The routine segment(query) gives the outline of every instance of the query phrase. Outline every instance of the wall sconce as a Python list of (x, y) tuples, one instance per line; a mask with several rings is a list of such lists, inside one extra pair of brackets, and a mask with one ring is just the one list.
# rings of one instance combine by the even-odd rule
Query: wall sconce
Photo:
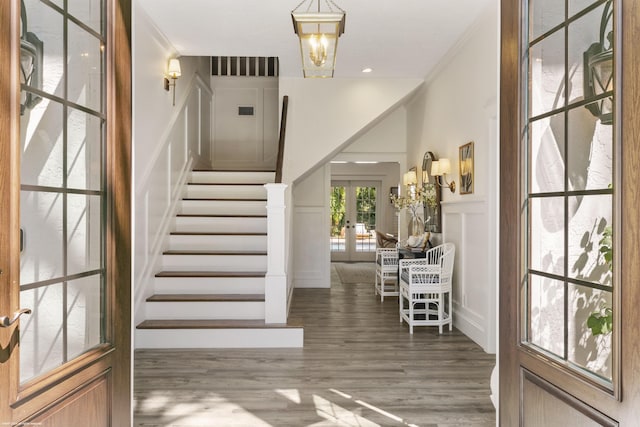
[[(174, 58), (169, 61), (167, 73), (167, 76), (164, 77), (164, 89), (168, 92), (172, 86), (173, 89), (173, 101), (172, 105), (175, 106), (175, 91), (176, 81), (181, 75), (181, 69), (179, 59)], [(169, 81), (169, 77), (173, 81), (171, 82)]]
[(599, 42), (593, 43), (583, 55), (584, 61), (583, 69), (584, 73), (584, 100), (598, 99), (584, 106), (595, 116), (600, 119), (602, 124), (611, 124), (613, 120), (613, 103), (612, 96), (603, 96), (605, 93), (613, 91), (614, 66), (613, 61), (613, 30), (606, 31), (610, 27), (613, 16), (612, 1), (606, 1), (601, 19), (600, 27)]
[(443, 158), (436, 161), (432, 161), (431, 168), (431, 175), (436, 177), (436, 183), (442, 187), (449, 187), (450, 191), (454, 193), (456, 188), (455, 181), (450, 182), (452, 183), (447, 182), (446, 178), (446, 174), (450, 173), (450, 163), (449, 159)]
[(406, 186), (412, 186), (417, 185), (417, 176), (416, 171), (415, 169), (411, 169), (403, 175), (403, 185)]
[[(43, 63), (44, 43), (39, 39), (35, 33), (28, 31), (27, 11), (25, 5), (24, 0), (21, 0), (21, 25), (20, 48), (20, 83), (35, 89), (42, 90), (43, 86)], [(26, 109), (33, 109), (43, 98), (34, 93), (22, 91), (20, 102), (20, 115), (24, 114)]]

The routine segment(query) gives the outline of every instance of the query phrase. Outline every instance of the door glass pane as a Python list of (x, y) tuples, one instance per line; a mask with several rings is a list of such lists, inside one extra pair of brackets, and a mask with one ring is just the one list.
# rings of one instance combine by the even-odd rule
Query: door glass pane
[(565, 114), (562, 113), (531, 122), (531, 154), (530, 162), (531, 178), (530, 178), (532, 193), (556, 192), (564, 190), (565, 158), (565, 127), (564, 122)]
[(33, 288), (20, 291), (21, 307), (28, 307), (32, 309), (32, 313), (28, 316), (24, 316), (20, 323), (20, 376), (22, 382), (29, 380), (61, 365), (65, 361), (64, 348), (65, 333), (63, 328), (64, 312), (64, 287), (62, 283), (57, 283), (52, 285)]
[(530, 103), (532, 117), (554, 110), (563, 106), (565, 93), (564, 76), (564, 31), (556, 31), (553, 34), (537, 43), (530, 48), (530, 63), (529, 84), (531, 92)]
[(591, 287), (570, 284), (569, 289), (568, 344), (568, 353), (569, 361), (598, 375), (610, 381), (612, 380), (611, 349), (611, 334), (604, 334), (594, 335), (587, 324), (590, 315), (612, 305), (612, 292), (590, 288)]
[(69, 100), (98, 112), (102, 112), (102, 59), (103, 51), (101, 41), (82, 28), (69, 21), (68, 36), (69, 37), (67, 62), (69, 77)]
[[(64, 44), (63, 29), (64, 21), (63, 17), (58, 11), (39, 0), (24, 0), (26, 15), (21, 21), (22, 29), (20, 44), (21, 44), (21, 81), (31, 87), (60, 97), (64, 96)], [(31, 99), (26, 100), (31, 109), (34, 104), (38, 102), (39, 96), (31, 95)], [(28, 96), (25, 92), (22, 97), (23, 101)]]
[[(98, 38), (70, 20), (64, 10), (33, 0), (27, 0), (26, 15), (29, 31), (39, 31), (42, 49), (33, 49), (25, 42), (21, 43), (21, 62), (37, 70), (41, 55), (44, 59), (42, 88), (26, 77), (21, 98), (21, 201), (20, 224), (22, 231), (20, 286), (21, 307), (32, 309), (32, 314), (21, 321), (20, 382), (42, 375), (104, 341), (104, 223), (105, 191), (103, 181), (104, 120), (101, 116), (104, 90), (102, 48), (104, 37)], [(77, 108), (76, 103), (95, 110), (94, 114)], [(24, 41), (36, 42), (36, 38), (24, 36)]]
[(332, 252), (346, 252), (346, 188), (343, 186), (332, 186), (330, 199), (331, 227), (330, 233), (331, 249)]
[(40, 282), (58, 278), (64, 276), (63, 237), (63, 204), (64, 196), (60, 193), (40, 191), (21, 191), (21, 212), (20, 225), (23, 232), (23, 250), (21, 254), (21, 269), (20, 274), (22, 284)]
[(569, 190), (598, 190), (610, 188), (613, 182), (613, 128), (609, 125), (604, 125), (598, 120), (584, 107), (578, 107), (568, 111), (568, 136), (571, 143), (568, 146), (568, 170)]
[(102, 289), (102, 279), (100, 275), (95, 275), (71, 281), (67, 284), (67, 296), (66, 301), (68, 333), (67, 346), (68, 358), (72, 358), (80, 355), (87, 350), (101, 343), (103, 334), (101, 318), (103, 300)]
[[(599, 42), (601, 18), (606, 6), (602, 5), (576, 20), (570, 23), (568, 27), (568, 57), (569, 75), (568, 96), (569, 104), (584, 99), (584, 52), (588, 50), (593, 43)], [(606, 34), (612, 30), (610, 21), (609, 28), (605, 28)], [(595, 117), (591, 120), (595, 123)]]
[(32, 109), (26, 108), (21, 118), (21, 183), (33, 185), (56, 187), (62, 186), (63, 180), (63, 159), (64, 153), (63, 140), (63, 105), (45, 98)]
[(356, 252), (375, 252), (376, 248), (376, 239), (375, 235), (376, 221), (376, 187), (358, 187), (355, 188), (356, 196), (356, 228), (355, 232), (356, 238), (356, 244), (355, 248)]
[(76, 18), (81, 21), (95, 31), (95, 32), (100, 33), (102, 2), (101, 0), (67, 0), (67, 5), (69, 13)]
[[(530, 0), (531, 14), (528, 34), (537, 34), (535, 41), (530, 39), (523, 48), (531, 56), (523, 61), (523, 68), (529, 69), (529, 78), (521, 106), (527, 127), (523, 133), (528, 144), (522, 151), (524, 189), (522, 232), (523, 280), (520, 299), (523, 305), (523, 343), (593, 381), (611, 387), (613, 379), (611, 360), (616, 349), (612, 347), (613, 314), (614, 309), (616, 228), (615, 219), (615, 117), (613, 109), (613, 36), (612, 1), (607, 1), (574, 20), (563, 12), (558, 15), (558, 6), (542, 0)], [(570, 14), (582, 11), (594, 2), (578, 0), (568, 0)], [(550, 33), (545, 18), (555, 13), (559, 19)], [(564, 32), (569, 35), (565, 45)]]
[(530, 17), (531, 21), (530, 26), (530, 39), (533, 40), (560, 24), (564, 15), (564, 10), (565, 6), (563, 1), (553, 0), (531, 0), (529, 3)]
[(67, 173), (67, 184), (70, 188), (92, 190), (99, 190), (101, 186), (102, 141), (102, 119), (73, 108), (69, 108), (67, 127), (67, 150), (68, 154)]
[(561, 357), (564, 355), (564, 326), (565, 322), (564, 311), (564, 287), (563, 282), (536, 275), (529, 275), (529, 283), (531, 288), (530, 295), (530, 308), (531, 312), (530, 325), (530, 342), (547, 351)]

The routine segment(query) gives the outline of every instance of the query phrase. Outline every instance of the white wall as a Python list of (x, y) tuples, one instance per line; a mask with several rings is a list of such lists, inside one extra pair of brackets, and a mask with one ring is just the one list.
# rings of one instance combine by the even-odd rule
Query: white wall
[[(211, 86), (215, 94), (214, 107), (214, 128), (212, 144), (212, 162), (215, 169), (275, 169), (277, 156), (279, 126), (278, 77), (211, 76)], [(240, 116), (237, 109), (241, 106), (254, 107), (254, 115)]]
[[(317, 79), (281, 78), (279, 85), (280, 98), (285, 95), (289, 95), (289, 104), (286, 133), (283, 172), (283, 182), (289, 185), (286, 195), (286, 229), (292, 232), (287, 237), (287, 272), (290, 291), (304, 281), (307, 287), (313, 282), (328, 286), (329, 258), (329, 239), (325, 237), (327, 260), (315, 259), (318, 264), (311, 267), (296, 267), (296, 250), (294, 242), (303, 240), (308, 225), (298, 222), (296, 208), (321, 207), (315, 200), (313, 206), (304, 206), (305, 202), (296, 202), (293, 188), (319, 169), (323, 169), (328, 161), (350, 144), (365, 134), (392, 113), (421, 84), (423, 80), (365, 79)], [(325, 205), (326, 215), (315, 214), (314, 225), (328, 231), (329, 223), (327, 187)], [(321, 222), (326, 219), (326, 228)], [(329, 184), (328, 173), (325, 182)], [(307, 216), (306, 220), (309, 224), (311, 219)], [(295, 277), (301, 278), (296, 282)]]
[(310, 175), (300, 182), (294, 185), (293, 192), (294, 203), (292, 207), (293, 216), (292, 220), (293, 274), (293, 285), (298, 288), (330, 288), (330, 254), (329, 237), (330, 221), (328, 205), (330, 186), (330, 169), (329, 164), (317, 169)]
[(293, 182), (303, 175), (312, 171), (314, 167), (324, 164), (350, 144), (366, 133), (412, 94), (423, 81), (416, 79), (317, 79), (281, 78), (279, 87), (280, 95), (289, 95), (289, 109), (287, 122), (286, 143), (284, 158), (283, 180), (288, 183)]
[(153, 278), (160, 268), (160, 256), (166, 245), (167, 235), (184, 183), (192, 167), (206, 165), (209, 157), (211, 104), (212, 94), (209, 85), (209, 58), (180, 57), (182, 76), (177, 80), (176, 95), (176, 105), (172, 107), (172, 94), (163, 89), (163, 77), (169, 58), (175, 56), (175, 49), (155, 27), (146, 14), (134, 2), (133, 47), (133, 115), (134, 213), (134, 320), (136, 324), (145, 318), (144, 300), (153, 293)]
[(459, 183), (458, 166), (458, 147), (473, 140), (475, 148), (474, 194), (462, 195), (443, 189), (443, 240), (456, 243), (456, 258), (454, 274), (454, 324), (489, 352), (496, 352), (496, 307), (495, 300), (497, 281), (498, 155), (497, 112), (498, 86), (498, 26), (497, 5), (490, 5), (431, 75), (427, 78), (427, 85), (407, 104), (408, 126), (407, 164), (421, 166), (424, 151), (432, 151), (440, 158), (445, 157), (451, 159), (452, 173), (448, 178)]

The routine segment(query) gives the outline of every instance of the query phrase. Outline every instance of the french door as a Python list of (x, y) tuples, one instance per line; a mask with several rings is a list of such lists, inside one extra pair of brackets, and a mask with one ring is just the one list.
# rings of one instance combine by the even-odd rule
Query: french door
[(377, 196), (381, 185), (380, 181), (332, 181), (330, 200), (331, 227), (330, 231), (331, 251), (331, 261), (374, 261), (376, 246), (376, 223), (378, 200)]
[(131, 128), (130, 1), (121, 0), (3, 0), (0, 4), (0, 71), (4, 77), (0, 92), (0, 312), (3, 317), (0, 329), (0, 425), (87, 426), (130, 426), (130, 135)]
[(634, 37), (640, 32), (640, 0), (502, 0), (501, 115), (500, 346), (500, 426), (636, 426), (640, 417), (640, 341), (638, 337), (640, 288), (640, 244), (640, 149), (640, 59)]

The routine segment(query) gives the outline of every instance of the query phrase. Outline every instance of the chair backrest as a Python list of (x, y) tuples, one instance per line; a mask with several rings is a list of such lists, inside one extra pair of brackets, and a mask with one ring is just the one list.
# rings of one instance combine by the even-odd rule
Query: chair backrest
[(442, 256), (444, 252), (446, 244), (442, 244), (434, 247), (425, 252), (425, 257), (426, 263), (431, 265), (436, 264), (440, 264)]
[(445, 243), (439, 246), (442, 246), (442, 254), (440, 260), (440, 278), (441, 284), (447, 284), (451, 285), (451, 281), (453, 272), (454, 261), (455, 255), (455, 245), (452, 243)]
[(394, 238), (386, 235), (380, 231), (376, 230), (376, 234), (377, 246), (380, 248), (395, 248), (398, 241)]

